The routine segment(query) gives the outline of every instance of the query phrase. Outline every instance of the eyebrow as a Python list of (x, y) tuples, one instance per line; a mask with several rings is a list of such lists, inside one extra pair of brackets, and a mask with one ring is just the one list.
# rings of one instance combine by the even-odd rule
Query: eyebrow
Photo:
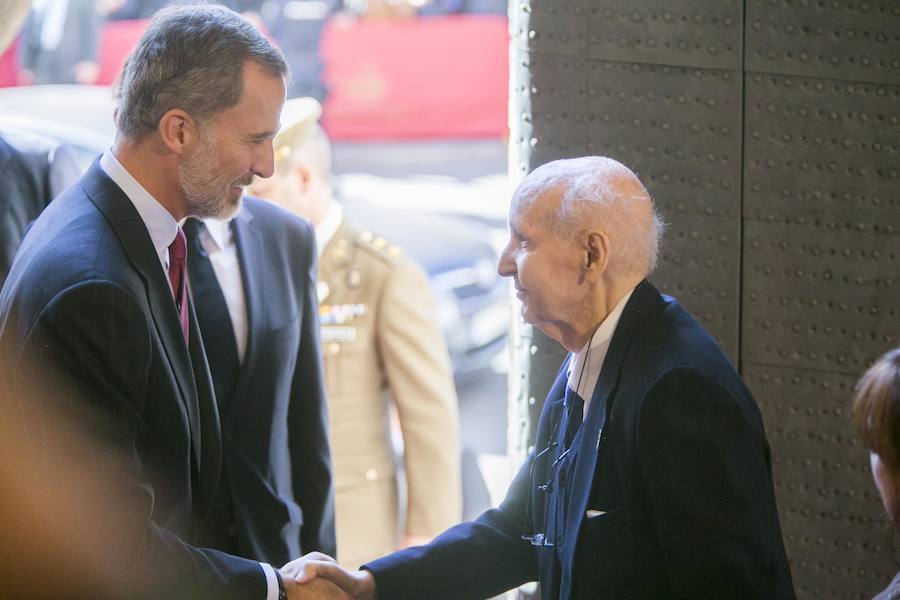
[(275, 137), (275, 132), (261, 132), (263, 133), (252, 134), (247, 136), (247, 141), (254, 143), (259, 143), (271, 139)]

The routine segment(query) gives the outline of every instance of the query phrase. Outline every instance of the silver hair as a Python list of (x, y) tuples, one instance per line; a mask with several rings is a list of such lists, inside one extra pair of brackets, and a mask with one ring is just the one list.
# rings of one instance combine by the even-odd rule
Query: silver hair
[[(657, 264), (660, 245), (665, 224), (655, 209), (652, 198), (637, 178), (627, 167), (610, 158), (592, 156), (550, 162), (534, 170), (522, 183), (516, 193), (520, 209), (547, 191), (554, 190), (560, 194), (560, 200), (551, 218), (550, 229), (559, 240), (565, 243), (574, 243), (580, 234), (589, 226), (601, 225), (602, 230), (610, 237), (612, 254), (617, 264), (646, 275), (653, 271)], [(636, 210), (649, 210), (648, 218), (636, 218)]]
[(212, 5), (171, 6), (158, 12), (126, 62), (116, 91), (119, 99), (116, 121), (119, 134), (138, 142), (156, 129), (163, 115), (174, 108), (182, 109), (203, 126), (215, 115), (239, 102), (243, 89), (243, 67), (247, 61), (251, 61), (275, 77), (287, 78), (289, 69), (283, 55), (250, 24), (230, 9)]

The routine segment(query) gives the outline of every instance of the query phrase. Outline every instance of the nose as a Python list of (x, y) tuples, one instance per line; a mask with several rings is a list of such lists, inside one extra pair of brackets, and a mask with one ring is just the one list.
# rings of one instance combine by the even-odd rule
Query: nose
[(500, 255), (498, 262), (498, 274), (502, 277), (510, 277), (516, 275), (515, 246), (511, 236), (510, 239)]
[(251, 170), (256, 176), (263, 178), (270, 178), (274, 173), (274, 143), (270, 141), (259, 145), (260, 149), (259, 153), (254, 159)]

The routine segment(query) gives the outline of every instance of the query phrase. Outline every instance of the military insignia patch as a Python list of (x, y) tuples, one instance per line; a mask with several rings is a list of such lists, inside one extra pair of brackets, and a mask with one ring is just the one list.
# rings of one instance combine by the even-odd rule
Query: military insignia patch
[(366, 304), (360, 303), (354, 304), (346, 304), (320, 305), (319, 309), (320, 325), (323, 327), (337, 325), (335, 326), (345, 325), (353, 321), (353, 319), (360, 317), (366, 314), (368, 310)]
[(321, 341), (324, 343), (343, 343), (356, 341), (357, 335), (357, 327), (337, 326), (323, 326), (320, 331), (321, 333)]

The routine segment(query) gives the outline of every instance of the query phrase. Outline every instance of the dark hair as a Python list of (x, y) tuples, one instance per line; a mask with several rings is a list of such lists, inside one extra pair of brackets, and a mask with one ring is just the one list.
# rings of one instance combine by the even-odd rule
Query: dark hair
[(239, 102), (243, 88), (243, 67), (247, 61), (252, 61), (274, 76), (287, 78), (288, 67), (283, 55), (250, 24), (230, 9), (212, 5), (191, 5), (166, 8), (158, 12), (125, 63), (117, 89), (119, 101), (116, 122), (119, 133), (137, 142), (156, 129), (162, 116), (172, 108), (180, 108), (201, 123)]
[(857, 384), (852, 409), (853, 420), (857, 433), (867, 449), (876, 453), (885, 464), (893, 470), (900, 471), (900, 348), (896, 348), (881, 356), (862, 377)]

